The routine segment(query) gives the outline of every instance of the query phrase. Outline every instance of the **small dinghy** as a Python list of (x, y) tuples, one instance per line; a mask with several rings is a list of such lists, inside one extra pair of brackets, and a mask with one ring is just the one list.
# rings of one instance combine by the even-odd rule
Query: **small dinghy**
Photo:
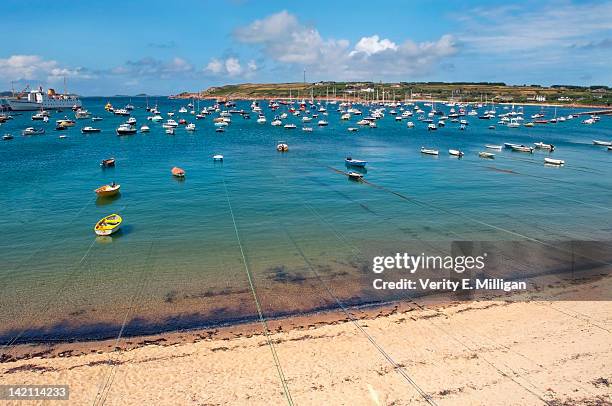
[(215, 154), (217, 155), (213, 155), (213, 161), (223, 161), (224, 158), (223, 155), (219, 154)]
[(284, 141), (279, 141), (276, 147), (277, 151), (282, 152), (287, 152), (289, 148), (287, 143)]
[(612, 141), (605, 141), (593, 140), (593, 144), (595, 145), (602, 146), (608, 146), (608, 147), (612, 146)]
[(92, 127), (91, 126), (87, 126), (83, 128), (82, 127), (81, 132), (85, 134), (86, 133), (97, 133), (101, 132), (101, 129)]
[(367, 163), (367, 161), (354, 159), (350, 156), (345, 159), (345, 161), (346, 165), (350, 166), (359, 167), (365, 167)]
[(285, 127), (283, 128), (288, 129), (295, 129), (298, 127), (294, 124), (287, 124), (283, 126)]
[(185, 171), (181, 168), (177, 167), (173, 167), (171, 171), (172, 175), (176, 177), (183, 178), (185, 175)]
[(122, 218), (117, 214), (112, 214), (105, 217), (98, 221), (95, 226), (94, 230), (97, 235), (103, 236), (107, 236), (112, 234), (118, 231), (122, 222)]
[(174, 135), (175, 131), (174, 132), (174, 128), (167, 128), (165, 131), (166, 134), (170, 135)]
[(350, 180), (352, 180), (359, 181), (363, 179), (363, 174), (357, 172), (351, 171), (352, 172), (347, 172), (346, 174)]
[(146, 125), (142, 125), (140, 129), (141, 133), (145, 133), (150, 131), (150, 128)]
[(313, 128), (311, 127), (304, 127), (303, 126), (302, 131), (309, 132), (313, 132)]
[(223, 127), (219, 127), (215, 129), (215, 132), (221, 133), (225, 132), (225, 129)]
[(115, 165), (115, 158), (110, 158), (102, 160), (100, 166), (103, 167), (114, 167)]
[(514, 145), (516, 146), (512, 146), (511, 148), (513, 151), (520, 152), (533, 153), (533, 148), (525, 146), (526, 145)]
[(440, 151), (432, 149), (428, 149), (424, 147), (422, 147), (420, 151), (423, 154), (438, 156)]
[(495, 154), (488, 152), (480, 152), (479, 155), (479, 157), (487, 159), (494, 159), (495, 155)]
[(504, 147), (508, 149), (511, 149), (516, 146), (518, 146), (521, 144), (508, 143), (504, 143)]
[(449, 149), (449, 151), (448, 151), (450, 155), (459, 157), (460, 158), (464, 156), (464, 154), (463, 152), (459, 150)]
[(566, 164), (564, 160), (555, 159), (546, 157), (544, 160), (545, 164), (552, 165), (558, 165), (558, 166)]
[(554, 151), (555, 147), (554, 145), (550, 144), (546, 144), (542, 142), (538, 142), (534, 143), (535, 148), (540, 149), (548, 150), (550, 151)]
[(3, 136), (3, 140), (10, 140), (14, 139), (14, 136), (10, 134), (6, 134)]
[(500, 145), (485, 145), (485, 148), (495, 150), (501, 151), (502, 150), (502, 146)]
[(65, 135), (61, 135), (57, 138), (61, 139), (65, 139), (69, 136)]
[(357, 132), (358, 130), (358, 128), (354, 127), (349, 127), (348, 130), (350, 132)]
[(104, 185), (96, 189), (95, 188), (95, 192), (98, 196), (103, 197), (107, 197), (114, 196), (118, 194), (120, 190), (121, 185), (113, 183), (109, 185)]

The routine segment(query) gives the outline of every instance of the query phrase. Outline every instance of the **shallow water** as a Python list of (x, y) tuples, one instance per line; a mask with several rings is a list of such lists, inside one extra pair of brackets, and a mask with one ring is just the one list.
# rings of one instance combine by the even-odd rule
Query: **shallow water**
[[(242, 247), (265, 317), (334, 306), (333, 294), (350, 304), (393, 298), (364, 291), (371, 278), (364, 268), (368, 257), (391, 245), (412, 247), (461, 240), (609, 240), (612, 233), (612, 152), (592, 145), (592, 139), (612, 140), (612, 118), (604, 117), (594, 126), (581, 125), (579, 119), (528, 128), (487, 130), (495, 121), (466, 117), (471, 125), (463, 132), (453, 122), (433, 133), (413, 117), (416, 128), (410, 129), (387, 113), (375, 129), (363, 128), (355, 134), (347, 131), (359, 118), (341, 122), (335, 105), (329, 105), (328, 127), (320, 128), (312, 121), (313, 133), (301, 132), (301, 118), (291, 117), (284, 122), (295, 122), (299, 128), (291, 131), (269, 125), (274, 114), (263, 107), (269, 122), (264, 125), (234, 115), (225, 133), (215, 133), (211, 115), (195, 122), (199, 130), (192, 134), (179, 127), (173, 137), (165, 134), (161, 124), (146, 122), (145, 99), (133, 99), (138, 126), (148, 123), (151, 133), (119, 137), (113, 131), (125, 119), (103, 111), (107, 99), (85, 98), (84, 106), (104, 121), (81, 120), (60, 140), (53, 121), (73, 112), (54, 113), (49, 123), (32, 122), (28, 112), (0, 126), (0, 133), (13, 133), (15, 140), (0, 142), (0, 203), (8, 214), (0, 219), (2, 229), (0, 275), (0, 335), (3, 340), (87, 338), (115, 336), (124, 323), (126, 335), (200, 326), (254, 318), (256, 311), (242, 256)], [(533, 155), (508, 151), (496, 152), (496, 160), (481, 160), (477, 155), (487, 143), (531, 143), (541, 141), (557, 145), (554, 157), (568, 162), (563, 168), (543, 166), (547, 152), (536, 151)], [(110, 238), (96, 238), (91, 229), (98, 219), (115, 211), (125, 218), (121, 233)], [(367, 183), (352, 182), (334, 170), (344, 170), (345, 155), (368, 160)], [(122, 184), (120, 197), (113, 200), (97, 200), (92, 189), (112, 181)], [(31, 125), (48, 129), (44, 136), (21, 137), (21, 129)], [(187, 102), (158, 99), (161, 113), (178, 109)], [(169, 174), (174, 165), (186, 169), (186, 180), (178, 181)], [(100, 169), (99, 160), (113, 155), (117, 160), (116, 168)], [(89, 124), (103, 129), (101, 134), (82, 135), (78, 129)], [(418, 150), (423, 146), (440, 149), (440, 157), (423, 156)], [(278, 140), (287, 140), (291, 150), (283, 155), (274, 149)], [(467, 153), (461, 161), (445, 154), (450, 147)], [(526, 120), (541, 109), (525, 106)], [(223, 164), (211, 161), (215, 152), (225, 155)], [(128, 100), (114, 97), (110, 102), (121, 108)], [(567, 115), (578, 110), (558, 109), (557, 115)], [(249, 104), (241, 101), (237, 108), (248, 110)]]

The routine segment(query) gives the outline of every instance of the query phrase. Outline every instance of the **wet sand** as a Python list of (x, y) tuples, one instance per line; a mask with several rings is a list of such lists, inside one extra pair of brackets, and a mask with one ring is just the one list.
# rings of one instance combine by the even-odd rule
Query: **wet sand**
[(604, 405), (612, 402), (610, 384), (612, 380), (612, 301), (571, 301), (588, 293), (602, 298), (612, 288), (611, 277), (553, 288), (558, 301), (527, 300), (519, 295), (497, 300), (445, 304), (401, 302), (375, 308), (351, 309), (347, 312), (333, 312), (269, 321), (267, 337), (260, 322), (216, 329), (84, 343), (65, 343), (53, 346), (22, 346), (0, 364), (4, 384), (69, 384), (71, 388), (70, 404), (90, 404), (104, 400), (106, 405), (145, 404), (167, 405), (266, 404), (288, 404), (271, 349), (272, 344), (290, 395), (295, 404), (319, 404), (384, 405), (427, 404), (426, 397), (437, 405), (498, 404)]

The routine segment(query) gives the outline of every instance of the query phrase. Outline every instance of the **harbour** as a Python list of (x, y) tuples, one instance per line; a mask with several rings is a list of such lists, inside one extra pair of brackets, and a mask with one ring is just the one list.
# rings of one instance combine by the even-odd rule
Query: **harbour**
[(612, 404), (610, 361), (612, 357), (612, 149), (611, 2), (416, 1), (407, 3), (184, 1), (76, 2), (0, 1), (3, 29), (8, 34), (0, 52), (0, 343), (0, 405), (184, 406), (267, 405), (436, 406), (600, 406)]
[[(412, 111), (425, 105), (354, 105), (365, 112), (378, 111), (377, 127), (353, 133), (346, 130), (359, 118), (339, 120), (347, 107), (338, 104), (314, 103), (302, 115), (320, 114), (324, 106), (328, 125), (309, 132), (295, 132), (235, 116), (222, 135), (214, 131), (214, 117), (226, 110), (209, 102), (212, 114), (198, 121), (193, 114), (177, 112), (187, 103), (180, 100), (158, 100), (159, 112), (194, 123), (198, 130), (189, 132), (182, 123), (171, 136), (149, 119), (146, 99), (111, 99), (114, 106), (135, 105), (130, 114), (138, 127), (148, 122), (151, 131), (121, 137), (114, 131), (127, 118), (103, 110), (109, 98), (86, 98), (83, 105), (96, 117), (100, 132), (89, 135), (78, 130), (91, 123), (91, 119), (79, 120), (76, 126), (60, 132), (68, 138), (60, 140), (49, 122), (44, 135), (21, 136), (0, 145), (7, 159), (2, 162), (2, 205), (16, 214), (4, 222), (3, 252), (7, 253), (0, 272), (3, 282), (4, 340), (62, 340), (104, 338), (115, 335), (126, 306), (138, 299), (138, 310), (132, 310), (124, 334), (147, 334), (253, 320), (256, 316), (243, 268), (242, 248), (269, 317), (306, 313), (331, 307), (334, 303), (321, 299), (311, 268), (318, 270), (347, 301), (356, 305), (394, 299), (358, 291), (368, 276), (362, 269), (370, 250), (403, 241), (421, 247), (425, 241), (537, 239), (541, 240), (608, 239), (609, 152), (593, 143), (594, 133), (605, 140), (611, 129), (608, 119), (589, 127), (577, 119), (550, 126), (516, 129), (500, 126), (494, 133), (481, 120), (469, 119), (469, 128), (461, 132), (457, 123), (440, 129), (433, 137), (417, 118), (413, 129), (395, 120), (388, 110)], [(529, 154), (504, 150), (496, 153), (494, 165), (477, 157), (487, 143), (509, 141), (526, 145), (543, 140), (557, 148)], [(106, 237), (94, 237), (91, 225), (112, 212), (124, 218), (119, 233)], [(15, 132), (31, 123), (30, 114), (21, 114), (4, 124), (1, 130)], [(121, 185), (120, 195), (96, 197), (91, 189), (114, 182)], [(457, 148), (464, 156), (420, 154), (422, 144), (438, 149)], [(291, 111), (292, 103), (274, 111), (262, 102), (262, 114), (268, 117)], [(560, 171), (544, 165), (544, 157), (562, 158), (566, 163)], [(338, 175), (356, 171), (364, 179), (353, 183)], [(169, 170), (180, 165), (185, 180), (173, 180)], [(238, 110), (250, 111), (254, 102), (237, 101)], [(291, 147), (280, 155), (276, 149), (280, 138)], [(110, 168), (99, 167), (99, 161), (113, 156), (114, 163)], [(527, 118), (542, 109), (520, 106)], [(283, 122), (300, 123), (301, 116), (287, 115)], [(66, 111), (52, 114), (52, 121), (75, 113)], [(497, 106), (499, 115), (517, 110)], [(570, 115), (574, 110), (558, 110), (557, 115)], [(31, 300), (21, 306), (24, 291)]]

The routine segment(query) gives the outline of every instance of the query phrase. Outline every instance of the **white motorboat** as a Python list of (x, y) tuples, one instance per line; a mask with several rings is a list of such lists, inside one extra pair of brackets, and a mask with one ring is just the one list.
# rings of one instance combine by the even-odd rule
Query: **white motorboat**
[(87, 126), (83, 128), (82, 127), (81, 132), (85, 134), (88, 133), (97, 133), (101, 132), (101, 129), (92, 127), (91, 126)]
[(296, 129), (297, 127), (296, 125), (291, 123), (292, 124), (288, 124), (284, 125), (284, 128), (287, 129)]
[(519, 152), (533, 153), (533, 148), (523, 145), (515, 145), (510, 148), (514, 151)]
[(349, 166), (360, 167), (362, 168), (366, 166), (367, 162), (368, 161), (362, 160), (354, 159), (350, 156), (345, 159), (345, 164)]
[(463, 152), (459, 150), (449, 149), (449, 151), (448, 151), (450, 155), (460, 157), (464, 156), (464, 154)]
[(438, 156), (440, 151), (432, 149), (428, 149), (424, 147), (423, 146), (420, 150), (421, 153), (424, 154)]
[(601, 146), (605, 146), (609, 147), (612, 146), (612, 141), (607, 141), (593, 140), (593, 144), (596, 145)]
[(495, 154), (488, 152), (479, 152), (479, 157), (489, 159), (494, 159), (495, 155)]
[(224, 157), (224, 156), (220, 154), (215, 154), (217, 155), (213, 155), (213, 161), (223, 161)]
[(131, 125), (127, 124), (121, 124), (116, 130), (117, 135), (131, 135), (136, 133), (137, 131), (135, 127)]
[(484, 148), (495, 150), (501, 151), (502, 150), (502, 146), (500, 145), (492, 145), (488, 144), (484, 146), (486, 147)]
[(150, 128), (146, 125), (142, 125), (140, 129), (141, 133), (145, 133), (150, 131)]
[(196, 131), (196, 127), (194, 123), (190, 123), (185, 127), (186, 131), (192, 131), (190, 132)]
[(178, 127), (178, 123), (174, 120), (172, 119), (168, 119), (162, 126), (165, 128), (174, 128)]
[(363, 174), (356, 172), (350, 171), (352, 172), (347, 172), (346, 174), (350, 180), (361, 181), (363, 178)]
[(22, 131), (22, 135), (26, 136), (35, 135), (41, 135), (45, 133), (45, 129), (43, 128), (39, 128), (29, 127)]
[(535, 143), (534, 144), (535, 148), (540, 149), (548, 150), (553, 151), (555, 148), (555, 146), (551, 144), (546, 144), (542, 142), (537, 142)]
[(544, 160), (545, 164), (554, 165), (564, 165), (565, 163), (565, 161), (563, 160), (546, 157)]

